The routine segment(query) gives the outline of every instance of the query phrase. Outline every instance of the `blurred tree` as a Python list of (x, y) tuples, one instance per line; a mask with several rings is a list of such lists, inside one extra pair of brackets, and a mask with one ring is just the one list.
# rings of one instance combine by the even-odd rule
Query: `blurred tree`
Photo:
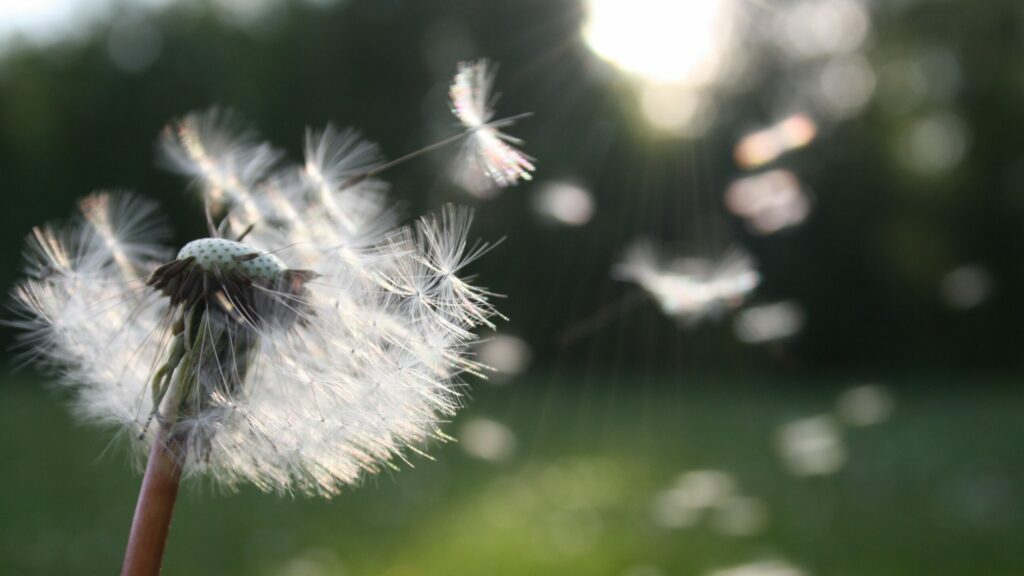
[[(760, 70), (742, 91), (721, 96), (717, 123), (704, 138), (690, 141), (654, 138), (633, 119), (615, 78), (590, 55), (578, 36), (583, 14), (575, 0), (510, 2), (378, 0), (340, 3), (270, 2), (266, 14), (239, 14), (206, 2), (180, 3), (154, 14), (125, 3), (80, 38), (39, 47), (10, 46), (0, 64), (0, 164), (7, 200), (0, 229), (0, 285), (9, 286), (18, 272), (21, 240), (33, 224), (68, 215), (77, 198), (96, 188), (133, 188), (164, 203), (180, 242), (203, 234), (199, 206), (176, 178), (155, 167), (152, 143), (168, 118), (216, 103), (238, 109), (268, 138), (298, 159), (303, 128), (331, 122), (358, 127), (392, 158), (455, 130), (446, 110), (446, 84), (458, 60), (487, 56), (502, 64), (498, 79), (502, 110), (536, 112), (513, 131), (539, 161), (538, 180), (570, 178), (589, 186), (596, 198), (597, 217), (582, 229), (559, 228), (540, 222), (530, 210), (531, 186), (513, 188), (494, 200), (480, 203), (451, 185), (445, 172), (452, 150), (389, 172), (397, 196), (418, 211), (447, 201), (480, 204), (478, 233), (488, 239), (510, 239), (477, 267), (484, 284), (511, 297), (501, 309), (512, 319), (508, 329), (527, 338), (542, 365), (644, 367), (652, 371), (812, 369), (870, 372), (876, 370), (1019, 369), (1024, 327), (1012, 297), (1022, 288), (1024, 154), (1016, 138), (1024, 124), (1024, 72), (1004, 56), (1024, 48), (1024, 13), (1013, 0), (876, 3), (870, 57), (881, 84), (879, 98), (859, 117), (833, 126), (811, 148), (782, 160), (818, 195), (814, 213), (804, 227), (770, 237), (751, 237), (721, 208), (722, 187), (741, 173), (732, 160), (732, 144), (749, 127), (771, 121), (767, 94), (778, 94), (787, 76)], [(762, 349), (736, 343), (727, 322), (684, 333), (651, 305), (642, 305), (568, 347), (558, 344), (564, 331), (601, 310), (613, 308), (634, 288), (611, 280), (608, 271), (628, 242), (645, 235), (700, 250), (722, 249), (734, 237), (758, 257), (765, 280), (759, 298), (800, 300), (808, 312), (808, 328), (793, 344)], [(917, 128), (928, 142), (928, 113), (952, 110), (968, 131), (968, 146), (959, 165), (940, 175), (920, 175), (900, 160)], [(935, 48), (955, 59), (959, 87), (908, 109), (887, 105), (887, 82), (905, 77), (893, 65)], [(985, 265), (995, 286), (992, 298), (975, 309), (951, 312), (939, 297), (944, 274), (970, 261)]]

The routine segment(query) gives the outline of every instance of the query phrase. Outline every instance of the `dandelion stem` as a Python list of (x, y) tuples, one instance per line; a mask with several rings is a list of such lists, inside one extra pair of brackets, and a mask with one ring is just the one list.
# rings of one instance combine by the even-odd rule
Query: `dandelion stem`
[(492, 121), (475, 128), (471, 128), (440, 140), (375, 167), (362, 173), (352, 176), (339, 187), (343, 189), (356, 185), (389, 169), (413, 159), (467, 138), (479, 130), (485, 128), (506, 126), (522, 118), (529, 117), (533, 113), (525, 113)]
[(155, 576), (159, 574), (181, 476), (181, 468), (175, 454), (177, 444), (169, 436), (165, 428), (160, 426), (150, 454), (137, 503), (121, 572), (121, 576)]
[(346, 182), (342, 184), (341, 189), (350, 187), (378, 174), (395, 166), (468, 137), (472, 133), (469, 131), (465, 131), (446, 138), (404, 155), (360, 174), (353, 176)]

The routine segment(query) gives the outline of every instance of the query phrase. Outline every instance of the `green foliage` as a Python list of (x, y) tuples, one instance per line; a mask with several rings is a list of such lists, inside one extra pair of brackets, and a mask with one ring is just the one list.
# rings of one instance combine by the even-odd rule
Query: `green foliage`
[[(846, 431), (849, 464), (833, 476), (800, 479), (789, 475), (774, 455), (773, 430), (790, 419), (831, 410), (836, 389), (823, 383), (808, 395), (807, 386), (735, 382), (680, 390), (637, 381), (628, 397), (602, 385), (583, 398), (565, 388), (544, 392), (484, 389), (466, 417), (488, 414), (512, 426), (520, 446), (511, 461), (496, 465), (469, 459), (455, 443), (432, 450), (438, 461), (423, 460), (332, 500), (275, 497), (247, 489), (235, 495), (215, 494), (195, 481), (185, 484), (175, 515), (166, 562), (167, 574), (321, 574), (325, 575), (580, 574), (618, 576), (636, 565), (658, 566), (667, 574), (691, 574), (765, 558), (784, 558), (813, 574), (894, 576), (921, 573), (943, 576), (1013, 576), (1018, 570), (1024, 466), (1016, 455), (1024, 433), (1019, 415), (1024, 399), (1019, 392), (973, 382), (970, 395), (955, 384), (904, 382), (893, 419), (876, 427)], [(5, 381), (0, 388), (0, 455), (8, 470), (0, 479), (0, 501), (5, 527), (0, 538), (0, 574), (98, 574), (117, 571), (139, 482), (119, 448), (107, 450), (108, 432), (74, 426), (62, 407), (34, 381)], [(763, 501), (769, 514), (763, 533), (730, 538), (715, 531), (707, 519), (690, 528), (668, 530), (651, 523), (652, 500), (682, 471), (713, 468), (732, 473), (744, 493)]]

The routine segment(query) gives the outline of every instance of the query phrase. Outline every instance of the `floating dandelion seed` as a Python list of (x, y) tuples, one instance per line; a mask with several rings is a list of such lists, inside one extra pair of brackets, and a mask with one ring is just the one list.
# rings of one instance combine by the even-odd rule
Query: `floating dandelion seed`
[(493, 121), (496, 96), (491, 93), (495, 75), (487, 59), (469, 63), (460, 63), (449, 93), (452, 111), (462, 125), (470, 132), (456, 166), (455, 178), (457, 183), (468, 191), (479, 196), (492, 195), (494, 186), (501, 188), (513, 185), (522, 180), (531, 180), (535, 167), (531, 158), (513, 146), (522, 144), (521, 140), (504, 133), (500, 129), (510, 126), (523, 115)]
[(330, 129), (308, 136), (305, 165), (276, 168), (280, 155), (239, 127), (228, 113), (214, 111), (187, 116), (169, 126), (161, 141), (165, 156), (176, 170), (194, 178), (212, 213), (223, 211), (223, 219), (213, 237), (188, 242), (176, 255), (159, 245), (163, 227), (154, 205), (129, 195), (97, 194), (81, 202), (81, 216), (67, 227), (45, 226), (34, 230), (27, 253), (29, 278), (14, 289), (26, 342), (33, 355), (60, 368), (81, 412), (91, 420), (123, 426), (140, 447), (162, 441), (171, 446), (185, 475), (205, 474), (227, 488), (249, 482), (264, 490), (329, 496), (432, 438), (444, 438), (438, 426), (460, 406), (460, 375), (478, 371), (466, 354), (475, 329), (495, 313), (487, 292), (458, 277), (465, 265), (482, 255), (488, 246), (467, 241), (472, 216), (466, 209), (449, 207), (408, 227), (397, 228), (379, 185), (363, 178), (348, 188), (344, 183), (376, 163), (376, 149), (349, 134)]
[(768, 516), (767, 507), (758, 499), (745, 496), (734, 496), (722, 500), (714, 510), (714, 514), (712, 518), (712, 525), (715, 530), (723, 535), (736, 537), (749, 536), (756, 534), (763, 528), (767, 521)]
[(787, 170), (776, 169), (738, 179), (729, 186), (725, 194), (724, 202), (729, 211), (744, 220), (749, 230), (757, 235), (769, 235), (800, 224), (807, 218), (811, 210), (811, 200), (796, 175)]
[(469, 456), (483, 460), (497, 463), (509, 460), (515, 453), (517, 442), (514, 432), (505, 425), (490, 419), (478, 417), (464, 422), (459, 430), (458, 439), (463, 450)]
[(694, 325), (704, 318), (720, 315), (723, 311), (739, 306), (760, 283), (760, 276), (750, 256), (738, 250), (729, 252), (719, 259), (689, 258), (667, 261), (650, 242), (638, 242), (629, 249), (623, 259), (613, 270), (613, 275), (619, 279), (636, 283), (655, 299), (665, 314), (675, 317), (686, 325)]
[(789, 471), (798, 476), (824, 476), (836, 473), (846, 464), (847, 452), (838, 423), (831, 416), (821, 415), (804, 418), (787, 423), (779, 427), (776, 433), (776, 443), (779, 454)]
[(877, 425), (887, 420), (891, 416), (894, 409), (895, 401), (891, 393), (886, 387), (875, 384), (864, 384), (848, 389), (841, 393), (837, 400), (836, 411), (839, 419), (844, 425), (852, 427), (863, 427)]
[(968, 264), (957, 267), (946, 274), (942, 279), (940, 285), (940, 295), (945, 305), (951, 309), (963, 311), (975, 308), (986, 302), (991, 296), (994, 290), (994, 282), (992, 274), (987, 267), (977, 264)]
[(753, 132), (742, 137), (734, 148), (734, 157), (741, 168), (752, 169), (771, 163), (787, 152), (804, 147), (813, 141), (817, 134), (818, 126), (808, 115), (797, 113), (790, 116), (769, 127)]
[(518, 337), (506, 334), (497, 334), (481, 341), (477, 348), (477, 358), (480, 363), (493, 369), (497, 372), (488, 378), (488, 382), (492, 384), (501, 385), (507, 384), (510, 379), (523, 373), (528, 368), (533, 353), (526, 341)]
[(774, 303), (748, 307), (738, 313), (734, 322), (734, 333), (740, 341), (752, 344), (760, 344), (784, 340), (797, 335), (802, 330), (806, 320), (804, 310), (799, 304), (789, 301), (783, 301)]
[(710, 514), (711, 525), (717, 532), (730, 536), (746, 536), (758, 532), (767, 521), (767, 509), (757, 498), (741, 495), (736, 479), (730, 474), (719, 470), (693, 470), (679, 475), (671, 487), (656, 494), (652, 504), (652, 521), (661, 527), (672, 529), (694, 527), (706, 514)]
[(547, 221), (568, 226), (582, 226), (591, 220), (595, 212), (595, 205), (593, 197), (590, 191), (583, 187), (569, 182), (549, 182), (539, 188), (532, 198), (532, 205), (535, 212)]
[(678, 475), (670, 489), (657, 493), (652, 504), (652, 519), (656, 524), (665, 528), (682, 528), (692, 526), (699, 522), (705, 511), (716, 506), (722, 501), (733, 496), (737, 488), (735, 479), (728, 473), (717, 470), (695, 470)]
[(281, 153), (259, 140), (254, 132), (246, 127), (239, 117), (231, 111), (214, 108), (203, 114), (190, 114), (167, 126), (161, 136), (161, 152), (165, 165), (172, 170), (193, 178), (200, 187), (204, 197), (213, 204), (228, 204), (241, 206), (246, 219), (257, 219), (260, 214), (252, 194), (258, 182), (272, 170), (281, 157)]

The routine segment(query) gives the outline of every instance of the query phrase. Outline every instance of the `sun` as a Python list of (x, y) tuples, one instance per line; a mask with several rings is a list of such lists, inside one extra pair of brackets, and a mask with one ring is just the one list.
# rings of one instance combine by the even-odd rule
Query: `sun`
[(583, 30), (585, 40), (594, 52), (624, 71), (634, 74), (642, 80), (653, 83), (698, 86), (712, 82), (727, 48), (733, 9), (731, 0), (586, 0), (586, 20)]

